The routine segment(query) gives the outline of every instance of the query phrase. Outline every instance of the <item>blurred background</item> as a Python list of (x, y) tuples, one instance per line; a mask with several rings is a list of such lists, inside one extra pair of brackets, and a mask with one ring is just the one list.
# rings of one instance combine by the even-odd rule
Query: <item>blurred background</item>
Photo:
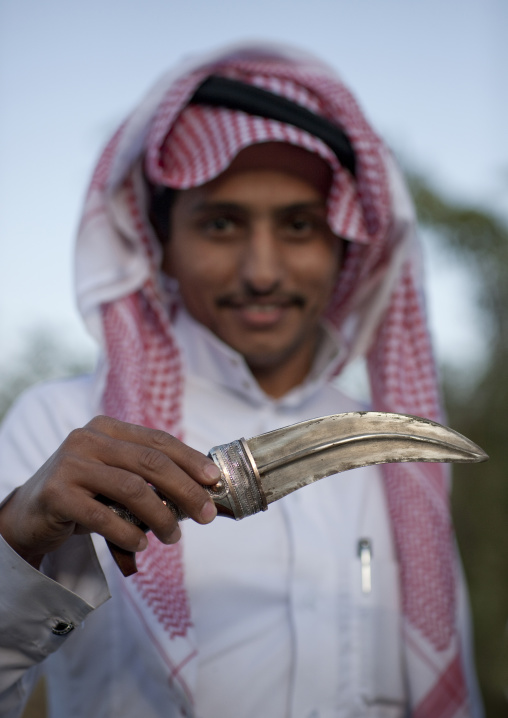
[[(391, 145), (409, 176), (421, 223), (429, 298), (429, 317), (443, 376), (450, 425), (479, 443), (492, 457), (486, 465), (456, 468), (452, 498), (457, 534), (470, 591), (475, 630), (476, 660), (488, 717), (508, 716), (508, 435), (505, 413), (508, 402), (508, 86), (508, 4), (503, 0), (301, 0), (185, 0), (89, 0), (85, 3), (69, 0), (0, 0), (0, 416), (25, 386), (45, 378), (80, 372), (94, 366), (95, 348), (82, 327), (74, 305), (72, 256), (73, 238), (89, 176), (104, 143), (161, 72), (191, 54), (241, 40), (282, 41), (313, 51), (335, 67), (354, 91), (371, 121)], [(26, 715), (44, 716), (39, 690)]]

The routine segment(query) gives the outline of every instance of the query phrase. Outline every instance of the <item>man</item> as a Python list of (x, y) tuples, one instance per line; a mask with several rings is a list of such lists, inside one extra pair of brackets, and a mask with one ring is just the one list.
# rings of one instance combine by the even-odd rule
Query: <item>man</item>
[[(358, 356), (367, 359), (374, 408), (439, 418), (438, 390), (423, 310), (411, 205), (394, 161), (338, 78), (315, 59), (270, 47), (243, 47), (211, 57), (163, 80), (118, 130), (99, 161), (87, 198), (77, 244), (77, 294), (83, 316), (103, 351), (96, 375), (42, 387), (22, 398), (6, 423), (0, 442), (0, 472), (7, 497), (0, 512), (2, 542), (2, 715), (14, 716), (39, 672), (46, 669), (52, 712), (55, 716), (302, 716), (461, 716), (482, 714), (474, 691), (464, 595), (450, 533), (444, 472), (440, 465), (370, 467), (319, 482), (272, 505), (268, 511), (237, 524), (220, 519), (203, 485), (214, 485), (220, 474), (203, 452), (216, 445), (316, 416), (362, 408), (338, 389), (333, 379)], [(126, 581), (111, 560), (102, 537), (126, 550), (138, 551), (139, 573)], [(101, 496), (125, 505), (152, 530), (147, 536), (104, 506)], [(175, 501), (193, 520), (179, 526), (147, 482)], [(372, 574), (369, 586), (362, 579), (359, 548)]]

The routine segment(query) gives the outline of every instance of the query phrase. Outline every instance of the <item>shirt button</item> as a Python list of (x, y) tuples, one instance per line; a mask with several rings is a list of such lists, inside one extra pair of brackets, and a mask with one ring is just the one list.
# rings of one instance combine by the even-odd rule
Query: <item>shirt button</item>
[(74, 629), (74, 625), (71, 623), (63, 621), (59, 621), (52, 627), (52, 634), (61, 636), (66, 635)]
[(308, 718), (319, 718), (319, 712), (316, 710), (314, 710), (309, 713)]

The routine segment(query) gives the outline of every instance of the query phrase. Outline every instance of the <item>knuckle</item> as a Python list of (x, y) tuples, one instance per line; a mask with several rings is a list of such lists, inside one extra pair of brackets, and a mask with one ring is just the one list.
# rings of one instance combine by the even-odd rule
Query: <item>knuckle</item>
[(97, 431), (105, 431), (113, 425), (114, 421), (112, 418), (104, 415), (98, 415), (88, 422), (84, 428), (90, 428)]
[(127, 474), (122, 481), (121, 487), (122, 499), (131, 502), (136, 502), (142, 499), (147, 487), (146, 482), (140, 477), (134, 474)]
[(186, 465), (191, 469), (195, 470), (201, 468), (204, 459), (203, 455), (193, 449), (187, 445), (182, 445), (182, 458)]
[(163, 451), (168, 449), (172, 442), (172, 437), (168, 434), (160, 429), (152, 430), (151, 437), (151, 441), (154, 448)]
[(70, 452), (76, 451), (97, 441), (98, 435), (89, 424), (81, 428), (73, 429), (62, 444), (62, 448)]
[(107, 508), (96, 501), (87, 509), (85, 520), (89, 528), (100, 533), (104, 530), (111, 518), (112, 514), (111, 509)]
[(182, 482), (179, 487), (179, 491), (182, 503), (192, 511), (199, 511), (209, 497), (205, 490), (200, 485), (191, 479), (190, 481)]
[(208, 464), (208, 460), (205, 455), (189, 446), (183, 444), (181, 453), (180, 455), (181, 465), (193, 478), (199, 482), (204, 476), (203, 471)]
[(73, 484), (79, 474), (79, 462), (74, 453), (61, 448), (41, 469), (37, 483), (37, 494), (41, 502), (48, 507), (61, 504), (65, 498), (69, 487)]
[(76, 428), (71, 431), (66, 438), (62, 444), (62, 447), (71, 447), (74, 445), (79, 445), (82, 440), (84, 429), (82, 428)]
[(167, 459), (165, 455), (156, 449), (147, 448), (141, 452), (139, 460), (142, 468), (152, 474), (159, 474), (167, 468)]

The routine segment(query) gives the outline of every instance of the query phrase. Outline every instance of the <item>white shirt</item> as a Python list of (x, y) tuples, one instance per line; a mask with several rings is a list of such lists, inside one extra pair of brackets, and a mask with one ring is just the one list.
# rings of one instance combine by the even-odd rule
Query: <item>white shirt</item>
[[(182, 523), (186, 584), (190, 600), (198, 653), (196, 659), (195, 714), (201, 718), (328, 718), (339, 716), (403, 717), (406, 702), (400, 621), (398, 574), (379, 467), (366, 467), (317, 482), (271, 505), (267, 511), (239, 522), (220, 517), (207, 527), (189, 521)], [(0, 715), (18, 716), (18, 707), (39, 669), (24, 670), (54, 650), (45, 663), (53, 716), (145, 718), (180, 715), (167, 683), (167, 667), (119, 587), (123, 578), (111, 560), (100, 536), (93, 540), (113, 598), (107, 602), (108, 588), (88, 541), (78, 537), (44, 561), (43, 574), (28, 566), (5, 544), (0, 553), (2, 583), (0, 621)], [(184, 357), (185, 377), (183, 419), (186, 442), (205, 453), (214, 445), (250, 436), (316, 416), (365, 408), (344, 396), (328, 378), (335, 361), (330, 343), (325, 343), (313, 372), (305, 383), (277, 401), (266, 396), (257, 385), (241, 357), (184, 314), (175, 327)], [(81, 426), (100, 411), (93, 377), (42, 385), (21, 398), (0, 434), (0, 478), (5, 494), (31, 476), (75, 426)], [(372, 549), (371, 588), (367, 590), (358, 553), (359, 540), (367, 538)], [(66, 636), (54, 636), (50, 629), (60, 621), (78, 626)]]

